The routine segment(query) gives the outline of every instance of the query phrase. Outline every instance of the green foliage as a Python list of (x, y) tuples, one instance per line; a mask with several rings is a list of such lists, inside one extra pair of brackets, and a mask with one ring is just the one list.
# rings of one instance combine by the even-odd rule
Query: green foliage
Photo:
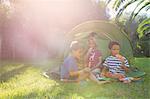
[[(144, 55), (148, 57), (150, 57), (150, 35), (148, 36), (142, 36), (139, 41), (139, 44)], [(150, 34), (150, 33), (149, 32), (149, 34)]]
[(120, 9), (117, 14), (116, 17), (116, 19), (120, 19), (119, 18), (128, 6), (134, 2), (135, 1), (131, 1), (127, 3), (121, 8)]
[(136, 49), (138, 54), (141, 55), (139, 54), (143, 55), (142, 54), (145, 56), (150, 57), (150, 50), (149, 52), (150, 48), (149, 45), (150, 47), (150, 18), (143, 20), (138, 26), (137, 32), (138, 36), (137, 34), (138, 38), (138, 39), (136, 43), (138, 45), (134, 46), (137, 47), (134, 49)]
[[(133, 18), (135, 14), (136, 9), (145, 1), (141, 0), (139, 1), (135, 1), (138, 2), (136, 6), (132, 12), (131, 13), (130, 18), (129, 16), (129, 20), (132, 24)], [(139, 12), (139, 11), (140, 10), (136, 11)], [(145, 6), (147, 5), (142, 5)], [(134, 3), (134, 2), (133, 1), (133, 3)]]
[[(137, 16), (140, 11), (142, 11), (142, 9), (146, 8), (148, 8), (146, 9), (150, 8), (150, 2), (147, 1), (142, 3), (144, 5), (140, 7), (142, 8), (139, 9), (135, 12), (134, 13), (131, 19), (132, 20), (134, 20), (136, 16)], [(149, 10), (147, 10), (147, 11), (148, 11)]]
[[(150, 56), (150, 52), (147, 50), (150, 50), (150, 48), (146, 46), (150, 46), (150, 40), (149, 36), (150, 32), (150, 16), (148, 15), (150, 7), (150, 1), (148, 0), (109, 0), (108, 4), (106, 5), (111, 9), (113, 9), (116, 13), (115, 20), (118, 26), (127, 33), (132, 43), (133, 48), (135, 52), (134, 51), (134, 55), (138, 56), (139, 53), (139, 56)], [(125, 10), (128, 9), (127, 8), (131, 10), (129, 11)], [(136, 18), (137, 17), (140, 19), (136, 20)], [(141, 12), (143, 11), (144, 13)], [(113, 5), (110, 5), (111, 4)], [(137, 36), (139, 37), (136, 37)]]
[(119, 7), (122, 1), (120, 0), (116, 0), (114, 3), (113, 7), (117, 12), (117, 10)]
[(139, 39), (140, 38), (147, 34), (148, 33), (150, 33), (150, 18), (143, 20), (139, 25), (137, 30), (138, 34)]

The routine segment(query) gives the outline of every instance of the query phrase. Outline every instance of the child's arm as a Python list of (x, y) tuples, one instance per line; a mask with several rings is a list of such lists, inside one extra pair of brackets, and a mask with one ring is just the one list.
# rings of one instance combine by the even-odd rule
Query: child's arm
[(96, 66), (92, 67), (91, 71), (92, 70), (93, 70), (100, 67), (102, 62), (101, 63), (102, 58), (100, 56), (99, 58), (99, 62)]
[[(77, 78), (80, 74), (80, 72), (79, 71), (70, 71), (69, 74), (70, 76), (75, 77), (76, 76)], [(72, 80), (64, 78), (65, 79), (61, 79), (62, 82), (79, 82), (79, 80), (78, 79), (74, 80)]]
[(109, 70), (108, 61), (108, 59), (106, 58), (102, 65), (101, 76), (106, 76), (106, 74)]
[(101, 73), (101, 76), (105, 76), (105, 75), (108, 70), (108, 68), (104, 66)]
[(89, 49), (88, 50), (84, 58), (84, 67), (89, 67), (88, 57), (91, 52), (91, 48)]
[(79, 74), (79, 71), (70, 71), (69, 74), (71, 76), (79, 76), (80, 72)]
[(123, 63), (122, 61), (121, 68), (124, 69), (127, 73), (129, 70), (130, 69), (126, 66), (125, 65), (124, 61)]
[(89, 56), (85, 55), (84, 60), (84, 67), (88, 67), (88, 57)]
[(127, 62), (126, 58), (121, 55), (119, 55), (119, 54), (115, 56), (119, 59), (120, 59), (121, 63), (122, 61), (121, 68), (124, 69), (127, 73), (129, 70), (129, 69), (125, 64), (125, 59)]
[(71, 71), (69, 72), (70, 76), (78, 76), (83, 73), (86, 72), (90, 72), (91, 70), (91, 69), (87, 67), (79, 71)]

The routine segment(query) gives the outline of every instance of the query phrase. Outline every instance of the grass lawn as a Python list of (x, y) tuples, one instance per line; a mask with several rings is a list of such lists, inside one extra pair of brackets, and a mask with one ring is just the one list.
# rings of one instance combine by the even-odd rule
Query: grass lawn
[[(119, 82), (115, 82), (103, 85), (96, 85), (96, 84), (89, 81), (88, 82), (84, 81), (79, 84), (75, 83), (64, 83), (43, 77), (41, 74), (42, 71), (48, 68), (48, 66), (35, 66), (19, 64), (13, 64), (2, 66), (0, 66), (0, 99), (150, 99), (150, 90), (149, 92), (150, 86), (150, 59), (146, 58), (135, 58), (132, 62), (135, 66), (142, 70), (146, 72), (146, 74), (143, 78), (143, 81), (137, 82), (133, 82), (129, 84), (124, 84)], [(53, 64), (55, 63), (51, 63), (51, 65)]]

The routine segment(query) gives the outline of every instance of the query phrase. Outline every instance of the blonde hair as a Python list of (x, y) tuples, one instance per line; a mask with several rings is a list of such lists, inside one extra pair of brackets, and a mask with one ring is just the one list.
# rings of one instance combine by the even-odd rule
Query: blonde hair
[(72, 41), (70, 45), (70, 49), (71, 51), (80, 49), (81, 48), (82, 48), (78, 41)]

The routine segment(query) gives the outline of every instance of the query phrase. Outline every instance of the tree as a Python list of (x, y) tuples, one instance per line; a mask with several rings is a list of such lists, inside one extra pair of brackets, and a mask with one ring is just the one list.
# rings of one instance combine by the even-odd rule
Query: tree
[(136, 56), (139, 52), (140, 53), (142, 54), (141, 50), (143, 50), (143, 54), (146, 56), (150, 56), (149, 53), (150, 48), (145, 46), (149, 45), (150, 37), (149, 39), (150, 27), (150, 21), (149, 23), (150, 17), (150, 0), (103, 0), (104, 3), (105, 1), (106, 7), (107, 8), (112, 10), (109, 11), (114, 11), (113, 14), (116, 24), (123, 30), (127, 33), (132, 43), (134, 51), (135, 50), (137, 50), (135, 54)]

